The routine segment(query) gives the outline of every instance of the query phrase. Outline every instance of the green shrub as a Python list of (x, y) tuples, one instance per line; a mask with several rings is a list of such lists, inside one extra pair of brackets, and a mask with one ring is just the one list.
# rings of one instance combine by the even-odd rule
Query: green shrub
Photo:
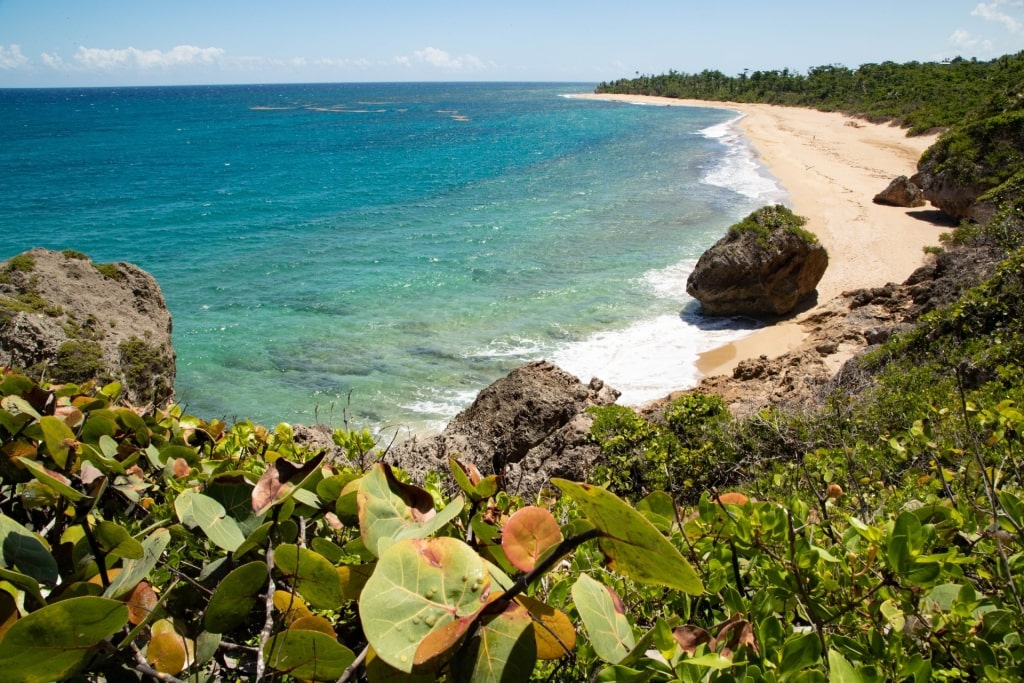
[(50, 372), (52, 377), (57, 381), (76, 383), (83, 383), (90, 380), (99, 380), (109, 376), (103, 357), (102, 349), (97, 342), (90, 340), (70, 340), (63, 343), (59, 348)]
[(812, 233), (801, 227), (808, 221), (805, 217), (796, 215), (786, 206), (779, 204), (772, 206), (764, 206), (754, 211), (741, 221), (729, 228), (729, 236), (736, 237), (746, 234), (754, 234), (761, 244), (767, 244), (774, 232), (781, 231), (786, 231), (796, 235), (809, 244), (818, 244), (818, 238)]
[(159, 348), (135, 336), (128, 340), (121, 342), (118, 347), (124, 369), (126, 384), (141, 396), (158, 403), (171, 396), (172, 390), (165, 379), (172, 374), (173, 369)]
[(93, 267), (105, 277), (115, 280), (121, 280), (123, 276), (117, 265), (112, 263), (102, 264), (93, 263)]

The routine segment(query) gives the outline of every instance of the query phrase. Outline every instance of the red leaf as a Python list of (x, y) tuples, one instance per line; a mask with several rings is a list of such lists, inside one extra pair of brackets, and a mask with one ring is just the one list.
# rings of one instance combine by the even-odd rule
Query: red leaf
[(321, 453), (305, 463), (295, 464), (280, 457), (272, 463), (258, 481), (252, 492), (252, 505), (254, 514), (258, 515), (286, 496), (295, 484), (299, 483), (303, 480), (319, 466), (326, 453)]

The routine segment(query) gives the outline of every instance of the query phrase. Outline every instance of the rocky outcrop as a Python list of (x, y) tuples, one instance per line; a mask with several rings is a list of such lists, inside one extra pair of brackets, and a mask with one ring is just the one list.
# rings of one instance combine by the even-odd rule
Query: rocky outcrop
[(51, 381), (81, 383), (92, 380), (102, 383), (117, 381), (123, 385), (123, 399), (136, 404), (164, 404), (172, 398), (175, 375), (175, 356), (171, 336), (172, 321), (160, 288), (152, 275), (129, 263), (96, 264), (78, 252), (35, 249), (0, 263), (0, 363)]
[(422, 481), (427, 473), (449, 471), (448, 457), (474, 464), (483, 475), (501, 474), (507, 491), (528, 495), (535, 494), (554, 476), (583, 481), (601, 452), (586, 440), (592, 420), (586, 408), (613, 403), (620, 393), (595, 378), (585, 385), (574, 376), (547, 361), (536, 361), (516, 369), (480, 392), (473, 404), (454, 418), (440, 435), (426, 438), (415, 437), (388, 450), (385, 460), (407, 471), (415, 481)]
[[(754, 415), (767, 406), (791, 409), (820, 408), (829, 392), (839, 386), (855, 394), (860, 384), (867, 385), (870, 381), (859, 369), (854, 359), (870, 347), (888, 340), (894, 334), (909, 329), (921, 315), (959, 299), (965, 291), (991, 277), (997, 263), (1005, 256), (996, 250), (972, 248), (950, 248), (932, 257), (903, 283), (849, 291), (805, 314), (798, 322), (807, 333), (805, 340), (795, 349), (776, 358), (761, 357), (740, 362), (731, 374), (705, 378), (693, 391), (719, 395), (725, 400), (733, 414), (740, 417)], [(647, 407), (644, 412), (655, 416), (676, 393)]]
[(906, 176), (902, 175), (893, 180), (885, 189), (873, 198), (873, 203), (884, 205), (908, 208), (925, 206), (924, 192)]
[(910, 180), (923, 190), (925, 198), (942, 211), (957, 219), (967, 219), (983, 223), (993, 216), (994, 204), (984, 201), (984, 196), (1020, 173), (1021, 161), (1024, 156), (1024, 111), (1016, 111), (985, 119), (956, 129), (944, 135), (922, 155), (917, 172)]
[(727, 315), (776, 316), (789, 314), (813, 294), (828, 265), (828, 253), (812, 234), (798, 227), (803, 221), (783, 206), (762, 208), (730, 229), (726, 235), (702, 255), (687, 281), (687, 292), (700, 302), (704, 315), (723, 316)]

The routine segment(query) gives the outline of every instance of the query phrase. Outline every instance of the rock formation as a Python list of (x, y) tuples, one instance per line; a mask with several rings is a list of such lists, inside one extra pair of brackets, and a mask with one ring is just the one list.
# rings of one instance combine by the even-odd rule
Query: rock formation
[(687, 282), (687, 292), (701, 303), (703, 314), (710, 315), (778, 316), (790, 313), (814, 292), (828, 265), (827, 252), (814, 236), (799, 227), (804, 221), (782, 206), (762, 207), (740, 223), (731, 227), (726, 235), (702, 255)]
[(102, 383), (118, 380), (124, 387), (123, 399), (135, 404), (165, 404), (172, 397), (175, 374), (175, 356), (171, 336), (171, 318), (160, 289), (152, 275), (129, 263), (96, 264), (78, 252), (35, 249), (0, 263), (0, 363), (51, 381), (80, 383), (92, 380)]
[(407, 471), (415, 481), (421, 481), (428, 472), (445, 472), (449, 470), (448, 457), (475, 465), (485, 476), (494, 473), (503, 475), (506, 489), (513, 493), (536, 494), (553, 475), (583, 481), (600, 452), (598, 447), (586, 441), (592, 420), (586, 408), (613, 403), (620, 393), (595, 378), (586, 384), (547, 361), (535, 361), (514, 370), (482, 391), (471, 405), (452, 420), (440, 435), (427, 438), (414, 438), (390, 448), (385, 460)]
[[(829, 390), (841, 385), (855, 393), (860, 372), (852, 360), (871, 346), (886, 341), (892, 334), (909, 329), (922, 314), (955, 301), (968, 289), (990, 277), (1002, 257), (998, 252), (975, 248), (951, 248), (931, 258), (901, 285), (890, 283), (883, 286), (849, 291), (805, 314), (798, 323), (807, 331), (807, 337), (797, 348), (776, 358), (761, 357), (740, 362), (731, 374), (704, 378), (693, 391), (719, 395), (726, 401), (733, 415), (742, 417), (755, 414), (766, 406), (795, 409), (820, 407)], [(677, 393), (644, 408), (647, 415), (654, 416)]]
[(893, 180), (888, 187), (873, 198), (874, 203), (879, 204), (907, 208), (925, 206), (924, 192), (906, 176), (902, 175)]

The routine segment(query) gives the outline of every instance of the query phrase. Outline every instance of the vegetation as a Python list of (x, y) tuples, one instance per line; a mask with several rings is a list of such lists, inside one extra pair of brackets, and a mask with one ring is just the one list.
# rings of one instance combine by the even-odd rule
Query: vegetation
[[(1016, 163), (980, 190), (993, 211), (987, 224), (963, 224), (944, 241), (949, 254), (965, 250), (1001, 259), (992, 276), (847, 368), (813, 410), (771, 409), (737, 420), (717, 396), (687, 394), (647, 417), (620, 405), (597, 409), (590, 437), (605, 454), (588, 484), (556, 480), (533, 501), (508, 494), (496, 478), (456, 459), (420, 487), (380, 461), (385, 457), (368, 431), (337, 430), (332, 437), (347, 456), (333, 460), (296, 442), (292, 428), (202, 420), (175, 406), (141, 408), (121, 403), (118, 383), (42, 384), (6, 369), (0, 375), (0, 660), (5, 681), (223, 680), (514, 681), (518, 680), (820, 682), (1019, 680), (1024, 662), (1024, 259), (1019, 165), (1013, 151), (987, 145), (1018, 124), (1004, 72), (1018, 73), (1020, 55), (986, 63), (862, 67), (849, 75), (884, 108), (901, 102), (904, 123), (940, 120), (923, 76), (949, 75), (950, 106), (978, 123), (954, 130), (938, 152), (949, 169)], [(879, 89), (881, 71), (895, 84), (916, 73), (923, 93)], [(121, 348), (149, 373), (144, 339)], [(963, 82), (963, 74), (988, 74), (987, 85)], [(836, 68), (835, 92), (848, 77)]]
[(134, 336), (118, 344), (118, 348), (125, 374), (124, 378), (128, 385), (135, 388), (140, 395), (147, 393), (142, 390), (149, 387), (148, 395), (156, 405), (165, 402), (173, 393), (173, 388), (167, 385), (164, 377), (173, 376), (173, 367), (166, 367), (170, 362), (159, 348)]
[(780, 204), (772, 206), (765, 206), (756, 210), (739, 222), (730, 227), (729, 234), (734, 237), (747, 233), (756, 235), (759, 242), (767, 243), (773, 232), (782, 230), (793, 234), (799, 237), (808, 244), (817, 244), (819, 240), (816, 235), (802, 228), (807, 221), (805, 217), (796, 215), (786, 206)]
[(791, 69), (745, 72), (733, 77), (709, 69), (693, 75), (674, 71), (660, 75), (647, 75), (600, 84), (597, 92), (650, 95), (722, 101), (757, 102), (817, 108), (826, 111), (838, 111), (875, 121), (894, 121), (914, 134), (980, 120), (1024, 108), (1020, 87), (1024, 80), (1024, 51), (989, 61), (955, 59), (939, 63), (898, 63), (865, 64), (854, 70), (837, 64), (813, 67), (804, 74)]

